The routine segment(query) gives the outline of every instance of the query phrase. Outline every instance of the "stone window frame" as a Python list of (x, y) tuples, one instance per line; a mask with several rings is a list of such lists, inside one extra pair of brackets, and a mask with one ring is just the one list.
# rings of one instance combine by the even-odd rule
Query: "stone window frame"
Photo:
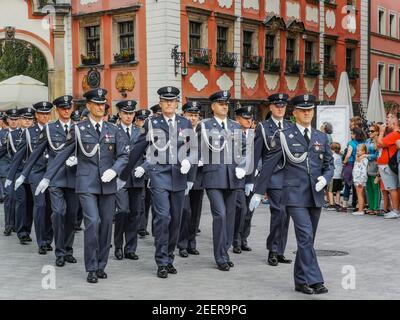
[[(386, 88), (386, 73), (385, 66), (386, 68), (385, 62), (379, 61), (377, 63), (377, 77), (380, 84), (382, 90), (385, 90)], [(380, 68), (381, 66), (382, 68), (382, 73), (384, 73), (380, 76), (379, 72)], [(381, 81), (381, 77), (383, 80), (384, 81)]]
[[(388, 22), (389, 30), (388, 35), (393, 38), (398, 38), (398, 36), (397, 31), (398, 33), (397, 26), (397, 13), (394, 11), (390, 10), (389, 13), (389, 17)], [(394, 25), (392, 29), (392, 27), (390, 18), (393, 16), (395, 18), (393, 19)]]
[[(295, 40), (294, 45), (294, 62), (296, 61), (300, 61), (300, 34), (291, 34), (287, 33), (285, 45), (285, 54), (286, 56), (287, 48), (287, 43), (288, 39), (293, 39)], [(287, 57), (286, 59), (285, 63), (287, 61)]]
[(133, 25), (134, 31), (133, 29), (134, 37), (134, 49), (135, 61), (137, 61), (138, 44), (137, 29), (137, 24), (136, 13), (125, 13), (127, 14), (122, 14), (114, 15), (112, 18), (112, 54), (121, 53), (120, 46), (119, 27), (119, 23), (133, 21)]
[(247, 24), (243, 24), (242, 26), (241, 39), (241, 46), (242, 56), (243, 54), (243, 36), (245, 31), (250, 32), (252, 32), (251, 47), (251, 55), (254, 56), (259, 56), (259, 46), (258, 48), (259, 42), (259, 29), (258, 25)]
[[(387, 31), (386, 17), (387, 11), (386, 13), (386, 8), (379, 6), (378, 5), (377, 12), (377, 33), (381, 35), (385, 35), (387, 34), (386, 30)], [(380, 30), (381, 28), (380, 20), (379, 17), (380, 16), (380, 12), (383, 12), (383, 30)], [(380, 32), (381, 31), (383, 32)]]
[(218, 17), (216, 20), (216, 27), (215, 48), (217, 54), (217, 36), (218, 38), (217, 29), (219, 27), (224, 27), (228, 29), (227, 32), (227, 52), (229, 52), (233, 53), (234, 51), (234, 21), (229, 20)]
[[(103, 22), (101, 18), (102, 17), (94, 17), (92, 18), (86, 18), (79, 21), (79, 46), (80, 48), (79, 53), (84, 55), (87, 56), (86, 30), (87, 27), (99, 26), (100, 30), (100, 64), (102, 64), (104, 60), (104, 37)], [(82, 64), (82, 62), (80, 57), (79, 55), (80, 64)]]
[(190, 22), (196, 22), (201, 23), (201, 29), (200, 48), (203, 49), (209, 49), (208, 42), (208, 21), (209, 17), (208, 15), (192, 12), (187, 11), (187, 19), (188, 17), (187, 26), (188, 34), (187, 38), (188, 48), (189, 51), (190, 36), (189, 31), (190, 27)]
[(273, 35), (274, 37), (274, 60), (277, 59), (281, 59), (281, 54), (280, 50), (281, 46), (281, 39), (282, 39), (280, 30), (276, 31), (265, 31), (264, 38), (265, 39), (264, 44), (264, 56), (266, 56), (266, 37), (269, 35)]
[[(318, 63), (320, 62), (319, 57), (319, 39), (317, 36), (311, 35), (306, 35), (306, 37), (304, 39), (304, 51), (306, 51), (306, 42), (308, 42), (312, 43), (312, 52), (311, 63)], [(306, 63), (305, 58), (305, 54), (304, 57), (304, 66)]]
[[(388, 90), (394, 92), (396, 91), (396, 71), (396, 66), (393, 64), (389, 64), (388, 67)], [(393, 70), (392, 79), (391, 78), (391, 70)], [(392, 87), (391, 85), (392, 83)]]
[[(326, 45), (330, 45), (331, 47), (330, 58), (330, 64), (328, 65), (336, 65), (336, 50), (337, 44), (336, 40), (325, 38), (324, 46)], [(326, 64), (325, 57), (325, 46), (324, 49), (324, 64)]]

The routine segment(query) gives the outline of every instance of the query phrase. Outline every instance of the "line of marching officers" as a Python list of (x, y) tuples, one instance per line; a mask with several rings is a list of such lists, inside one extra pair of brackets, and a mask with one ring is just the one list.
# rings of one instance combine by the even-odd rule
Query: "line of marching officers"
[[(152, 107), (153, 115), (147, 110), (138, 110), (134, 99), (117, 102), (119, 120), (105, 118), (107, 105), (106, 90), (97, 89), (86, 92), (87, 110), (84, 118), (73, 110), (72, 96), (58, 97), (53, 103), (44, 101), (22, 110), (8, 110), (4, 119), (8, 126), (0, 131), (0, 176), (2, 181), (0, 195), (4, 202), (6, 237), (15, 231), (22, 245), (32, 241), (30, 234), (34, 223), (39, 255), (53, 250), (51, 245), (54, 240), (57, 267), (77, 262), (73, 254), (75, 228), (81, 211), (84, 223), (84, 259), (88, 283), (95, 283), (108, 277), (105, 271), (111, 246), (113, 220), (114, 224), (114, 254), (117, 259), (138, 259), (136, 252), (138, 235), (147, 236), (148, 213), (151, 206), (157, 277), (164, 278), (177, 273), (174, 263), (174, 251), (178, 247), (180, 256), (199, 255), (196, 245), (204, 193), (206, 193), (211, 205), (214, 259), (219, 270), (228, 271), (235, 266), (229, 255), (230, 247), (235, 254), (251, 250), (247, 243), (254, 209), (267, 193), (271, 210), (270, 234), (267, 240), (268, 264), (291, 263), (284, 255), (290, 216), (294, 223), (298, 245), (295, 267), (295, 289), (306, 294), (327, 292), (318, 265), (313, 245), (323, 200), (323, 189), (332, 177), (332, 158), (325, 134), (311, 128), (315, 97), (306, 95), (293, 98), (295, 125), (283, 119), (289, 100), (287, 94), (275, 94), (269, 97), (271, 117), (253, 129), (253, 111), (251, 106), (240, 107), (235, 110), (236, 122), (228, 118), (230, 93), (222, 90), (210, 96), (212, 118), (200, 120), (200, 105), (190, 101), (183, 106), (183, 116), (176, 114), (180, 92), (177, 88), (169, 86), (158, 89), (159, 105)], [(50, 115), (54, 105), (59, 119), (50, 123)]]

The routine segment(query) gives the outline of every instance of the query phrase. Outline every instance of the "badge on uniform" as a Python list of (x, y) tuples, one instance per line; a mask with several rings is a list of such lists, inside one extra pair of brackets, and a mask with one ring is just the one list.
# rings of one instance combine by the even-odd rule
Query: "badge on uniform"
[(143, 134), (145, 133), (145, 128), (143, 127), (140, 128), (140, 133)]
[(322, 152), (319, 156), (320, 159), (323, 160), (323, 155)]
[(295, 136), (292, 134), (290, 134), (289, 137), (291, 139)]
[(113, 146), (111, 143), (108, 148), (110, 152), (111, 151), (113, 150)]
[(271, 143), (271, 147), (274, 148), (276, 147), (276, 144), (275, 140), (272, 140)]
[(319, 151), (320, 150), (322, 145), (320, 143), (319, 144), (317, 140), (314, 144), (315, 150), (315, 151)]

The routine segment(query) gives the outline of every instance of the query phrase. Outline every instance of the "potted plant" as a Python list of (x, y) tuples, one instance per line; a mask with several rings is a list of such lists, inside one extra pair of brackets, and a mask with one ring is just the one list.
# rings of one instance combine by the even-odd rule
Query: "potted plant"
[(94, 54), (90, 54), (87, 56), (83, 54), (81, 54), (81, 63), (84, 65), (95, 65), (100, 63), (100, 58), (96, 57)]
[(135, 60), (135, 56), (134, 53), (131, 53), (127, 50), (122, 50), (120, 53), (114, 54), (114, 61), (118, 63), (126, 62), (130, 62)]

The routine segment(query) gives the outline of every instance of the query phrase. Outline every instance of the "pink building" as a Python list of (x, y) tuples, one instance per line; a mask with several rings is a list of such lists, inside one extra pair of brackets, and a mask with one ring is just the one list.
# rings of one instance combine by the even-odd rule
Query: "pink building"
[(370, 86), (375, 78), (379, 78), (382, 87), (383, 97), (385, 102), (396, 102), (400, 104), (400, 1), (386, 0), (371, 0), (370, 13), (370, 51), (369, 55), (370, 73)]

